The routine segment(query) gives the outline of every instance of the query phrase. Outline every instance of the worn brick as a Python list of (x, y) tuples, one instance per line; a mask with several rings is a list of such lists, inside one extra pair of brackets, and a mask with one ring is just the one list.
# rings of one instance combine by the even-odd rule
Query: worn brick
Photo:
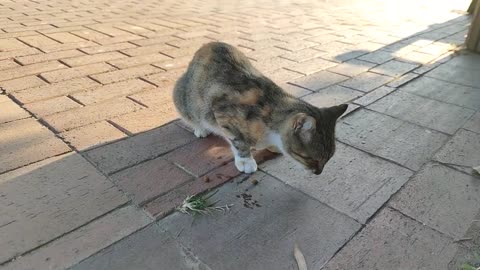
[(170, 70), (166, 72), (164, 72), (143, 76), (142, 78), (153, 84), (157, 85), (159, 88), (164, 89), (173, 89), (173, 84), (185, 73), (185, 69), (173, 69), (175, 70)]
[(92, 80), (88, 78), (79, 78), (75, 79), (36, 87), (16, 92), (12, 94), (15, 98), (24, 104), (64, 95), (71, 93), (88, 89), (100, 85)]
[(433, 129), (450, 134), (453, 134), (474, 114), (474, 110), (447, 103), (429, 99), (401, 91), (397, 91), (370, 105), (368, 108), (400, 119), (414, 123)]
[(365, 72), (372, 68), (376, 66), (376, 64), (368, 62), (355, 59), (353, 59), (328, 69), (328, 71), (334, 72), (343, 75), (352, 77), (364, 72)]
[(50, 38), (62, 43), (66, 43), (79, 42), (85, 41), (86, 40), (74, 35), (67, 32), (58, 32), (60, 33), (56, 33), (46, 34), (46, 36), (50, 37)]
[(343, 104), (341, 103), (346, 103), (362, 95), (362, 92), (356, 91), (351, 89), (336, 85), (334, 85), (321, 90), (316, 93), (311, 94), (303, 97), (302, 99), (315, 106), (320, 107), (328, 107)]
[[(155, 218), (160, 219), (168, 214), (176, 207), (180, 206), (185, 197), (201, 193), (214, 188), (232, 179), (240, 174), (233, 163), (233, 161), (209, 173), (203, 177), (173, 190), (165, 195), (160, 197), (145, 205), (145, 210)], [(209, 181), (205, 181), (208, 177)]]
[(24, 256), (6, 265), (4, 270), (25, 269), (33, 269), (30, 267), (35, 267), (39, 269), (66, 269), (71, 267), (118, 241), (142, 228), (151, 222), (151, 219), (142, 211), (132, 206), (125, 206), (127, 207), (117, 209), (79, 228)]
[(75, 93), (71, 94), (72, 97), (79, 101), (83, 104), (91, 104), (100, 102), (120, 96), (125, 96), (137, 92), (154, 88), (154, 86), (141, 80), (136, 79), (130, 80), (111, 84), (102, 86), (82, 92)]
[(19, 39), (33, 47), (37, 47), (40, 48), (58, 44), (58, 42), (45, 36), (41, 35), (34, 35), (36, 36), (31, 36), (19, 37)]
[(442, 163), (447, 164), (454, 167), (467, 173), (473, 173), (472, 168), (478, 166), (480, 163), (480, 155), (478, 154), (480, 151), (480, 134), (473, 132), (468, 130), (460, 129), (445, 145), (441, 150), (436, 153), (434, 159)]
[(343, 269), (415, 269), (420, 267), (426, 269), (448, 269), (449, 263), (452, 259), (456, 251), (456, 247), (452, 239), (396, 211), (389, 208), (384, 208), (372, 221), (343, 248), (340, 252), (322, 268), (326, 270)]
[(65, 111), (71, 109), (81, 107), (81, 105), (69, 98), (64, 96), (54, 98), (42, 101), (26, 104), (25, 107), (26, 109), (34, 114), (38, 117), (42, 117), (59, 112)]
[(128, 55), (133, 56), (148, 55), (161, 53), (168, 50), (175, 48), (169, 45), (163, 44), (155, 44), (157, 45), (146, 46), (122, 50), (122, 52)]
[(57, 131), (61, 132), (83, 126), (111, 118), (141, 109), (141, 106), (128, 99), (122, 98), (117, 99), (113, 99), (106, 102), (93, 104), (63, 112), (51, 115), (45, 117), (44, 120)]
[(283, 89), (283, 90), (292, 95), (296, 97), (300, 97), (312, 93), (311, 91), (301, 87), (288, 83), (282, 83), (278, 85)]
[(162, 126), (178, 118), (179, 116), (175, 107), (171, 99), (168, 99), (163, 105), (150, 108), (127, 114), (111, 119), (112, 122), (131, 133), (137, 133), (153, 129), (154, 128)]
[(23, 109), (18, 105), (10, 99), (6, 98), (4, 101), (0, 100), (0, 108), (1, 106), (0, 115), (0, 124), (3, 123), (30, 117), (30, 114), (29, 114)]
[(134, 48), (137, 47), (133, 44), (125, 42), (121, 43), (118, 43), (109, 45), (91, 46), (93, 47), (81, 48), (80, 50), (88, 54), (95, 54), (109, 52), (122, 50)]
[(127, 139), (90, 150), (85, 153), (86, 157), (105, 173), (109, 174), (142, 162), (143, 161), (157, 157), (178, 147), (195, 140), (195, 135), (172, 123), (161, 128), (146, 132)]
[[(97, 171), (94, 167), (78, 154), (68, 154), (42, 161), (0, 176), (2, 184), (1, 194), (3, 211), (2, 218), (5, 222), (0, 230), (2, 251), (0, 259), (2, 262), (15, 256), (32, 250), (79, 227), (127, 202), (127, 198), (104, 176)], [(37, 141), (36, 150), (32, 149), (30, 154), (39, 152), (47, 142)]]
[(256, 50), (251, 52), (247, 54), (248, 57), (255, 60), (260, 61), (270, 58), (282, 55), (288, 52), (288, 51), (278, 48), (264, 48), (266, 49)]
[(336, 63), (319, 58), (315, 58), (315, 59), (308, 60), (301, 63), (298, 63), (294, 65), (289, 66), (287, 69), (298, 72), (307, 75), (338, 65)]
[(58, 70), (44, 73), (41, 73), (40, 76), (45, 79), (51, 83), (69, 80), (76, 78), (83, 77), (100, 73), (116, 70), (116, 68), (112, 66), (105, 63), (95, 63), (97, 64), (92, 64), (76, 67), (65, 69)]
[(26, 76), (28, 77), (24, 77), (6, 81), (0, 82), (0, 87), (2, 87), (8, 93), (23, 90), (28, 88), (46, 85), (48, 84), (37, 76)]
[(391, 77), (370, 72), (365, 72), (346, 81), (340, 83), (340, 85), (364, 92), (368, 92), (381, 86), (394, 79)]
[(273, 71), (281, 68), (288, 67), (296, 63), (292, 61), (287, 59), (278, 57), (268, 59), (257, 62), (252, 63), (256, 68), (262, 72), (271, 71)]
[(25, 44), (14, 38), (3, 38), (5, 39), (0, 39), (0, 50), (1, 52), (12, 51), (22, 49), (27, 49), (28, 47), (29, 46)]
[(104, 53), (92, 55), (88, 55), (77, 57), (67, 59), (63, 60), (67, 65), (72, 66), (79, 66), (84, 65), (101, 62), (109, 61), (121, 58), (125, 58), (126, 56), (118, 52), (106, 52), (108, 53)]
[(190, 56), (183, 56), (181, 57), (177, 57), (174, 59), (172, 59), (160, 62), (161, 63), (154, 63), (153, 65), (157, 67), (161, 68), (165, 70), (172, 70), (186, 67), (190, 62), (192, 59), (192, 57)]
[(20, 167), (43, 159), (70, 151), (70, 148), (59, 139), (55, 138), (53, 134), (46, 128), (41, 125), (34, 119), (30, 118), (11, 122), (0, 125), (0, 132), (3, 136), (0, 136), (0, 156), (2, 156), (2, 162), (0, 162), (0, 173)]
[(84, 55), (83, 53), (77, 50), (64, 50), (66, 51), (61, 51), (44, 54), (39, 54), (28, 56), (18, 57), (17, 59), (21, 64), (25, 65), (43, 62), (47, 61), (56, 60), (74, 57)]
[(366, 54), (358, 58), (360, 60), (369, 62), (377, 64), (382, 64), (394, 58), (394, 56), (391, 52), (387, 52), (382, 50), (379, 50), (374, 52)]
[(127, 136), (122, 132), (113, 126), (109, 123), (103, 121), (97, 123), (77, 128), (66, 132), (60, 133), (61, 137), (78, 151), (84, 151), (90, 148), (98, 146), (103, 144), (121, 139)]
[(13, 67), (17, 67), (20, 65), (18, 64), (12, 60), (0, 60), (0, 71), (6, 69), (15, 68)]
[(372, 103), (396, 90), (397, 89), (389, 87), (383, 86), (382, 86), (370, 92), (364, 96), (355, 100), (354, 103), (364, 106), (366, 106)]
[(198, 177), (212, 170), (227, 163), (232, 160), (233, 156), (228, 143), (222, 138), (213, 135), (206, 138), (201, 139), (186, 145), (166, 155), (165, 158), (177, 164), (194, 175)]
[(90, 41), (81, 41), (81, 42), (58, 44), (54, 46), (50, 46), (44, 47), (41, 48), (43, 52), (48, 53), (59, 51), (75, 49), (87, 48), (88, 47), (96, 46), (99, 45), (95, 43)]
[(402, 75), (414, 69), (419, 66), (419, 64), (409, 63), (399, 61), (395, 60), (391, 60), (372, 69), (371, 71), (374, 72), (394, 77), (397, 77)]
[(349, 79), (349, 77), (326, 71), (322, 71), (291, 81), (291, 83), (313, 91), (317, 91), (319, 90), (340, 82)]
[(17, 78), (25, 77), (25, 76), (37, 74), (42, 72), (61, 69), (66, 67), (66, 66), (56, 61), (49, 62), (39, 63), (23, 66), (17, 67), (5, 70), (1, 72), (0, 77), (0, 81), (5, 81)]
[(282, 58), (285, 58), (294, 61), (298, 62), (302, 62), (319, 57), (326, 54), (326, 52), (310, 48), (300, 50), (291, 52), (281, 55)]
[(168, 60), (172, 59), (171, 58), (167, 56), (160, 54), (156, 53), (154, 54), (150, 54), (131, 57), (125, 58), (109, 61), (109, 63), (119, 68), (125, 68), (142, 65), (145, 64), (151, 64), (156, 62), (160, 62)]
[(480, 112), (476, 112), (467, 122), (463, 127), (465, 129), (478, 133), (480, 133)]
[(277, 70), (266, 72), (266, 75), (273, 81), (277, 83), (284, 83), (298, 78), (303, 77), (303, 75), (297, 72), (292, 71), (284, 69), (277, 69)]
[(108, 83), (118, 82), (143, 76), (151, 74), (165, 72), (158, 68), (154, 67), (150, 65), (143, 65), (141, 66), (133, 67), (115, 71), (94, 75), (90, 76), (94, 79), (104, 84), (110, 84)]
[(174, 188), (183, 184), (188, 181), (193, 180), (193, 177), (176, 166), (172, 163), (162, 158), (157, 158), (137, 165), (114, 174), (111, 177), (114, 182), (125, 192), (132, 195), (134, 202), (138, 205), (142, 205), (152, 199), (168, 192)]

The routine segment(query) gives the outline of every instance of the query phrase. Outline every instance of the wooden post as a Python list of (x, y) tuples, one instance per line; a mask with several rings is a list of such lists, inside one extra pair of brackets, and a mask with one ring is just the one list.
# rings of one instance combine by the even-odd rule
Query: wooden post
[(478, 0), (472, 0), (472, 1), (467, 11), (470, 14), (474, 13), (476, 4), (477, 4)]
[(467, 49), (480, 53), (480, 1), (476, 0), (472, 0), (472, 2), (469, 9), (469, 11), (473, 4), (474, 5), (475, 5), (473, 16), (468, 34), (466, 41), (466, 45)]

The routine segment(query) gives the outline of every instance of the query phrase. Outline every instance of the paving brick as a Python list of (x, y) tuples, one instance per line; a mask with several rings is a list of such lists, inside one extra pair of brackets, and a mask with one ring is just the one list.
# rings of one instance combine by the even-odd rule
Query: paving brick
[(438, 67), (427, 73), (427, 76), (450, 82), (451, 83), (455, 83), (476, 88), (480, 88), (480, 78), (478, 75), (480, 70), (480, 66), (479, 61), (480, 57), (476, 55), (472, 54), (459, 56)]
[(380, 50), (373, 52), (364, 55), (358, 58), (360, 60), (371, 62), (377, 64), (382, 64), (394, 58), (393, 54), (392, 53)]
[(109, 123), (103, 121), (96, 123), (92, 124), (81, 127), (65, 132), (59, 134), (61, 137), (78, 151), (84, 151), (91, 148), (107, 143), (121, 139), (127, 136), (126, 134), (116, 128)]
[(328, 163), (320, 176), (314, 175), (300, 165), (285, 157), (267, 162), (259, 167), (289, 185), (294, 187), (328, 205), (346, 214), (364, 224), (395, 192), (397, 192), (413, 173), (409, 170), (365, 153), (338, 142), (336, 154)]
[(28, 47), (29, 46), (25, 44), (18, 40), (14, 38), (7, 38), (5, 39), (0, 39), (0, 51), (4, 52), (7, 51), (12, 51), (22, 49), (27, 49)]
[(109, 61), (109, 63), (119, 68), (125, 68), (142, 65), (145, 64), (151, 64), (153, 63), (165, 61), (171, 59), (170, 57), (160, 54), (156, 53), (154, 54), (150, 54), (131, 57), (125, 58)]
[(119, 43), (107, 45), (94, 46), (85, 48), (83, 48), (80, 50), (88, 54), (95, 54), (108, 52), (117, 51), (138, 47), (131, 43), (123, 42), (124, 43)]
[(0, 71), (3, 70), (17, 67), (20, 65), (18, 64), (12, 60), (8, 59), (10, 60), (0, 60)]
[(111, 177), (116, 184), (125, 192), (132, 195), (134, 202), (138, 205), (142, 205), (150, 200), (155, 198), (168, 192), (176, 187), (181, 185), (193, 179), (193, 177), (176, 166), (172, 163), (162, 158), (157, 158), (137, 165), (114, 174)]
[(41, 79), (36, 76), (26, 76), (28, 77), (24, 77), (10, 80), (6, 81), (0, 82), (0, 87), (1, 87), (8, 93), (26, 89), (27, 88), (35, 87), (38, 86), (47, 85), (47, 83)]
[(437, 152), (435, 156), (435, 160), (452, 166), (458, 169), (468, 173), (473, 173), (472, 167), (476, 167), (480, 162), (480, 157), (478, 154), (480, 151), (480, 134), (476, 133), (466, 130), (460, 129), (448, 142), (441, 150)]
[(254, 62), (252, 63), (258, 70), (262, 72), (273, 71), (277, 69), (278, 69), (291, 66), (292, 65), (296, 63), (290, 60), (278, 57), (273, 57), (275, 58), (266, 59), (258, 62)]
[(95, 42), (102, 45), (108, 45), (125, 42), (136, 40), (143, 38), (143, 37), (136, 35), (131, 34), (127, 34), (125, 35), (105, 38), (96, 40)]
[[(0, 201), (4, 209), (2, 216), (4, 226), (0, 230), (2, 251), (0, 261), (4, 262), (14, 256), (33, 249), (79, 227), (127, 202), (127, 198), (104, 176), (99, 173), (94, 167), (78, 154), (67, 154), (39, 162), (5, 174), (0, 176), (2, 187)], [(37, 144), (36, 149), (30, 153), (39, 151)], [(42, 231), (41, 235), (37, 231)]]
[(415, 73), (411, 72), (412, 73), (408, 73), (394, 80), (387, 84), (388, 87), (392, 87), (396, 88), (402, 86), (419, 77), (419, 75)]
[(279, 56), (284, 54), (288, 51), (278, 48), (264, 48), (266, 49), (256, 50), (251, 52), (247, 54), (248, 57), (255, 60), (260, 61), (270, 58)]
[(127, 236), (137, 231), (152, 221), (141, 211), (132, 206), (128, 206), (116, 210), (58, 239), (37, 250), (22, 257), (6, 265), (5, 269), (9, 270), (18, 269), (25, 269), (32, 270), (36, 268), (45, 269), (65, 269), (69, 268)]
[(0, 60), (8, 59), (17, 57), (21, 56), (37, 54), (41, 52), (35, 48), (33, 48), (29, 47), (31, 48), (26, 48), (12, 51), (8, 51), (0, 52)]
[[(291, 256), (293, 242), (298, 242), (305, 256), (308, 265), (316, 269), (320, 268), (360, 227), (358, 223), (263, 173), (259, 172), (242, 182), (238, 181), (225, 184), (212, 199), (221, 201), (217, 204), (234, 204), (231, 209), (226, 215), (217, 215), (215, 219), (201, 218), (191, 225), (193, 217), (178, 213), (174, 214), (159, 222), (159, 226), (165, 229), (173, 235), (178, 235), (177, 241), (186, 246), (206, 264), (215, 269), (294, 269), (296, 263)], [(242, 193), (257, 201), (261, 207), (252, 206), (253, 210), (246, 207)], [(256, 179), (259, 183), (253, 187), (251, 183), (252, 179)], [(248, 249), (238, 249), (239, 246), (248, 246)], [(183, 227), (183, 232), (178, 234)]]
[(111, 84), (102, 86), (82, 92), (73, 93), (71, 96), (83, 104), (90, 104), (102, 102), (106, 100), (121, 96), (125, 96), (131, 94), (154, 88), (154, 86), (148, 83), (138, 79), (133, 79), (135, 80), (130, 80)]
[(84, 65), (101, 62), (109, 61), (121, 58), (125, 58), (126, 56), (118, 52), (108, 52), (106, 53), (101, 53), (93, 55), (88, 55), (77, 57), (67, 59), (63, 60), (67, 65), (72, 66), (79, 66)]
[(15, 98), (24, 104), (47, 99), (49, 98), (56, 97), (83, 90), (91, 88), (100, 85), (92, 80), (88, 78), (80, 78), (71, 80), (32, 88), (30, 88), (16, 92), (12, 94)]
[(75, 49), (87, 48), (88, 47), (96, 46), (99, 44), (89, 41), (83, 41), (81, 42), (69, 43), (61, 44), (59, 43), (58, 45), (52, 46), (43, 47), (41, 48), (43, 52), (48, 53), (59, 51)]
[(141, 65), (143, 66), (138, 66), (109, 72), (100, 74), (92, 75), (91, 77), (96, 80), (102, 83), (102, 84), (106, 84), (123, 81), (151, 74), (165, 72), (158, 68), (154, 67), (150, 65)]
[(64, 96), (54, 98), (42, 101), (26, 104), (25, 107), (26, 109), (40, 118), (44, 116), (60, 112), (75, 108), (81, 107), (81, 105), (69, 98)]
[[(71, 33), (82, 38), (86, 40), (93, 41), (102, 40), (100, 39), (108, 38), (109, 36), (96, 31), (89, 29), (85, 29), (87, 30), (73, 31)], [(82, 24), (84, 23), (80, 23), (80, 25)]]
[(62, 43), (82, 42), (86, 40), (74, 35), (67, 32), (60, 32), (58, 33), (53, 33), (47, 34), (45, 35), (52, 39), (53, 39), (61, 43)]
[(376, 64), (368, 62), (355, 59), (353, 59), (328, 69), (328, 71), (352, 77), (364, 72), (365, 72), (372, 68), (376, 66)]
[(303, 77), (303, 75), (297, 72), (292, 71), (284, 69), (279, 69), (274, 71), (266, 72), (266, 74), (270, 79), (276, 83), (283, 83), (294, 80), (295, 79), (301, 77)]
[(285, 58), (294, 61), (298, 62), (302, 62), (319, 57), (325, 54), (326, 54), (326, 52), (310, 48), (300, 50), (291, 52), (281, 55), (282, 58)]
[(389, 87), (383, 86), (379, 88), (355, 100), (354, 103), (364, 106), (366, 106), (370, 104), (387, 95), (396, 90), (397, 89)]
[(30, 117), (30, 114), (14, 102), (7, 98), (4, 101), (0, 100), (0, 108), (1, 106), (0, 115), (0, 124), (3, 123), (21, 119), (28, 118)]
[(111, 118), (141, 109), (142, 107), (132, 101), (125, 98), (121, 98), (117, 99), (113, 99), (106, 102), (93, 104), (63, 112), (47, 116), (44, 119), (47, 123), (57, 131), (61, 132), (90, 124)]
[(364, 92), (368, 92), (385, 84), (394, 79), (388, 76), (378, 74), (370, 72), (365, 72), (346, 81), (340, 83), (340, 85)]
[(156, 66), (165, 70), (171, 70), (178, 69), (186, 67), (190, 62), (192, 59), (192, 57), (190, 56), (182, 56), (180, 57), (175, 57), (175, 59), (168, 60), (153, 64), (155, 66)]
[(432, 61), (436, 58), (436, 56), (418, 52), (413, 51), (415, 52), (411, 52), (404, 54), (396, 54), (396, 58), (404, 62), (410, 62), (420, 64), (426, 64)]
[(224, 139), (212, 135), (206, 138), (201, 139), (186, 145), (166, 155), (165, 158), (169, 160), (198, 177), (201, 176), (215, 168), (227, 163), (233, 159), (229, 144)]
[(176, 242), (175, 238), (156, 225), (152, 225), (123, 239), (99, 253), (91, 257), (72, 268), (72, 270), (103, 269), (115, 269), (122, 270), (133, 269), (156, 270), (160, 264), (167, 269), (188, 269), (191, 265), (192, 261), (201, 268), (198, 269), (210, 269), (204, 264), (191, 252), (185, 253), (183, 248), (180, 244)]
[(111, 119), (112, 122), (119, 126), (123, 129), (133, 134), (143, 132), (158, 127), (162, 126), (180, 117), (173, 103), (166, 101), (163, 105), (147, 109), (145, 109), (117, 117)]
[(43, 62), (47, 61), (56, 60), (67, 58), (84, 55), (83, 53), (77, 50), (65, 50), (67, 51), (62, 51), (54, 52), (46, 54), (39, 54), (28, 56), (18, 57), (17, 59), (21, 64), (25, 65)]
[(31, 118), (15, 121), (0, 125), (0, 132), (2, 135), (0, 139), (0, 154), (2, 157), (2, 161), (0, 164), (0, 173), (20, 167), (43, 159), (70, 151), (70, 148), (57, 138), (47, 129), (41, 125), (35, 120)]
[(313, 91), (316, 91), (346, 80), (350, 78), (348, 77), (327, 71), (321, 71), (316, 73), (291, 81), (291, 83)]
[(133, 48), (122, 50), (122, 52), (128, 55), (133, 56), (149, 55), (162, 53), (163, 51), (167, 51), (176, 47), (164, 44), (155, 44), (155, 45)]
[(278, 85), (283, 89), (283, 90), (292, 95), (296, 97), (300, 97), (312, 93), (312, 92), (308, 90), (298, 86), (287, 83), (282, 83)]
[(143, 78), (149, 82), (154, 84), (156, 85), (163, 90), (169, 90), (173, 89), (173, 86), (176, 81), (185, 73), (185, 69), (173, 69), (175, 70), (170, 70), (166, 72), (163, 72), (145, 76), (141, 77)]
[(370, 105), (368, 108), (403, 120), (411, 122), (433, 129), (450, 134), (454, 133), (474, 114), (474, 110), (469, 109), (458, 106), (429, 99), (401, 91), (397, 91)]
[[(417, 170), (445, 143), (448, 138), (446, 135), (433, 131), (381, 114), (362, 109), (344, 118), (337, 124), (336, 133), (337, 137), (341, 141), (348, 144), (368, 152), (391, 160), (413, 170)], [(415, 137), (415, 140), (410, 139)]]
[(39, 48), (46, 47), (52, 45), (56, 45), (59, 43), (58, 42), (45, 36), (41, 35), (35, 35), (33, 36), (32, 36), (21, 37), (17, 38), (24, 42), (33, 47), (37, 47)]
[(467, 121), (463, 127), (465, 129), (478, 133), (480, 133), (480, 112), (477, 112)]
[(315, 106), (320, 108), (324, 107), (328, 107), (341, 104), (346, 103), (362, 95), (362, 92), (356, 91), (351, 89), (336, 85), (334, 85), (321, 90), (316, 93), (304, 96), (302, 99), (311, 104)]
[(398, 77), (414, 69), (420, 65), (418, 64), (412, 63), (408, 63), (395, 60), (391, 60), (372, 69), (371, 71), (374, 72), (394, 77)]
[(44, 79), (51, 83), (63, 81), (86, 76), (116, 70), (116, 68), (112, 66), (105, 63), (98, 63), (92, 64), (72, 68), (64, 69), (43, 73), (40, 74)]
[(289, 66), (288, 69), (307, 75), (326, 69), (334, 66), (337, 65), (335, 62), (328, 61), (320, 58), (317, 58), (309, 60), (293, 65)]
[(157, 129), (111, 144), (90, 150), (85, 153), (86, 157), (92, 162), (101, 170), (106, 173), (112, 173), (122, 169), (139, 163), (145, 160), (154, 158), (192, 141), (195, 139), (194, 135), (172, 123), (161, 128)]
[(389, 204), (394, 208), (422, 223), (446, 234), (455, 239), (460, 239), (464, 237), (471, 224), (475, 219), (480, 207), (480, 188), (475, 177), (468, 175), (438, 164), (431, 163), (427, 165), (399, 192)]
[(56, 61), (47, 62), (39, 63), (23, 66), (13, 68), (5, 70), (3, 70), (0, 76), (0, 81), (5, 81), (13, 79), (19, 78), (44, 72), (48, 71), (61, 69), (66, 67), (66, 66)]
[(385, 208), (378, 215), (335, 256), (323, 269), (327, 270), (340, 269), (416, 269), (448, 269), (449, 262), (453, 257), (456, 251), (456, 246), (451, 239), (414, 220), (411, 219), (389, 208)]
[(473, 109), (480, 109), (480, 91), (477, 89), (472, 87), (464, 86), (428, 77), (422, 77), (400, 88), (403, 92), (404, 91), (425, 97)]

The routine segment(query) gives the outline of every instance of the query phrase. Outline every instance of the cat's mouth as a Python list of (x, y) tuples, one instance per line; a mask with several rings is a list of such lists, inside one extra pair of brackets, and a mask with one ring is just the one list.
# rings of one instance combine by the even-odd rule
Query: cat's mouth
[(305, 157), (297, 153), (293, 152), (291, 153), (294, 155), (292, 155), (294, 159), (301, 163), (306, 169), (311, 171), (312, 173), (316, 175), (320, 175), (322, 172), (325, 164), (317, 160), (312, 159), (307, 157)]

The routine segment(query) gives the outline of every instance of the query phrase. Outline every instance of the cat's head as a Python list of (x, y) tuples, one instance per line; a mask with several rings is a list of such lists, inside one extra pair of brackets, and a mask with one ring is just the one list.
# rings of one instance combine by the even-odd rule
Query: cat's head
[(325, 165), (333, 155), (335, 151), (335, 127), (337, 119), (347, 110), (348, 106), (347, 104), (340, 105), (327, 108), (315, 108), (314, 112), (310, 113), (298, 113), (293, 115), (287, 120), (286, 125), (282, 133), (282, 139), (285, 152), (294, 159), (304, 165), (307, 169), (311, 170), (314, 174), (319, 175), (322, 171)]

